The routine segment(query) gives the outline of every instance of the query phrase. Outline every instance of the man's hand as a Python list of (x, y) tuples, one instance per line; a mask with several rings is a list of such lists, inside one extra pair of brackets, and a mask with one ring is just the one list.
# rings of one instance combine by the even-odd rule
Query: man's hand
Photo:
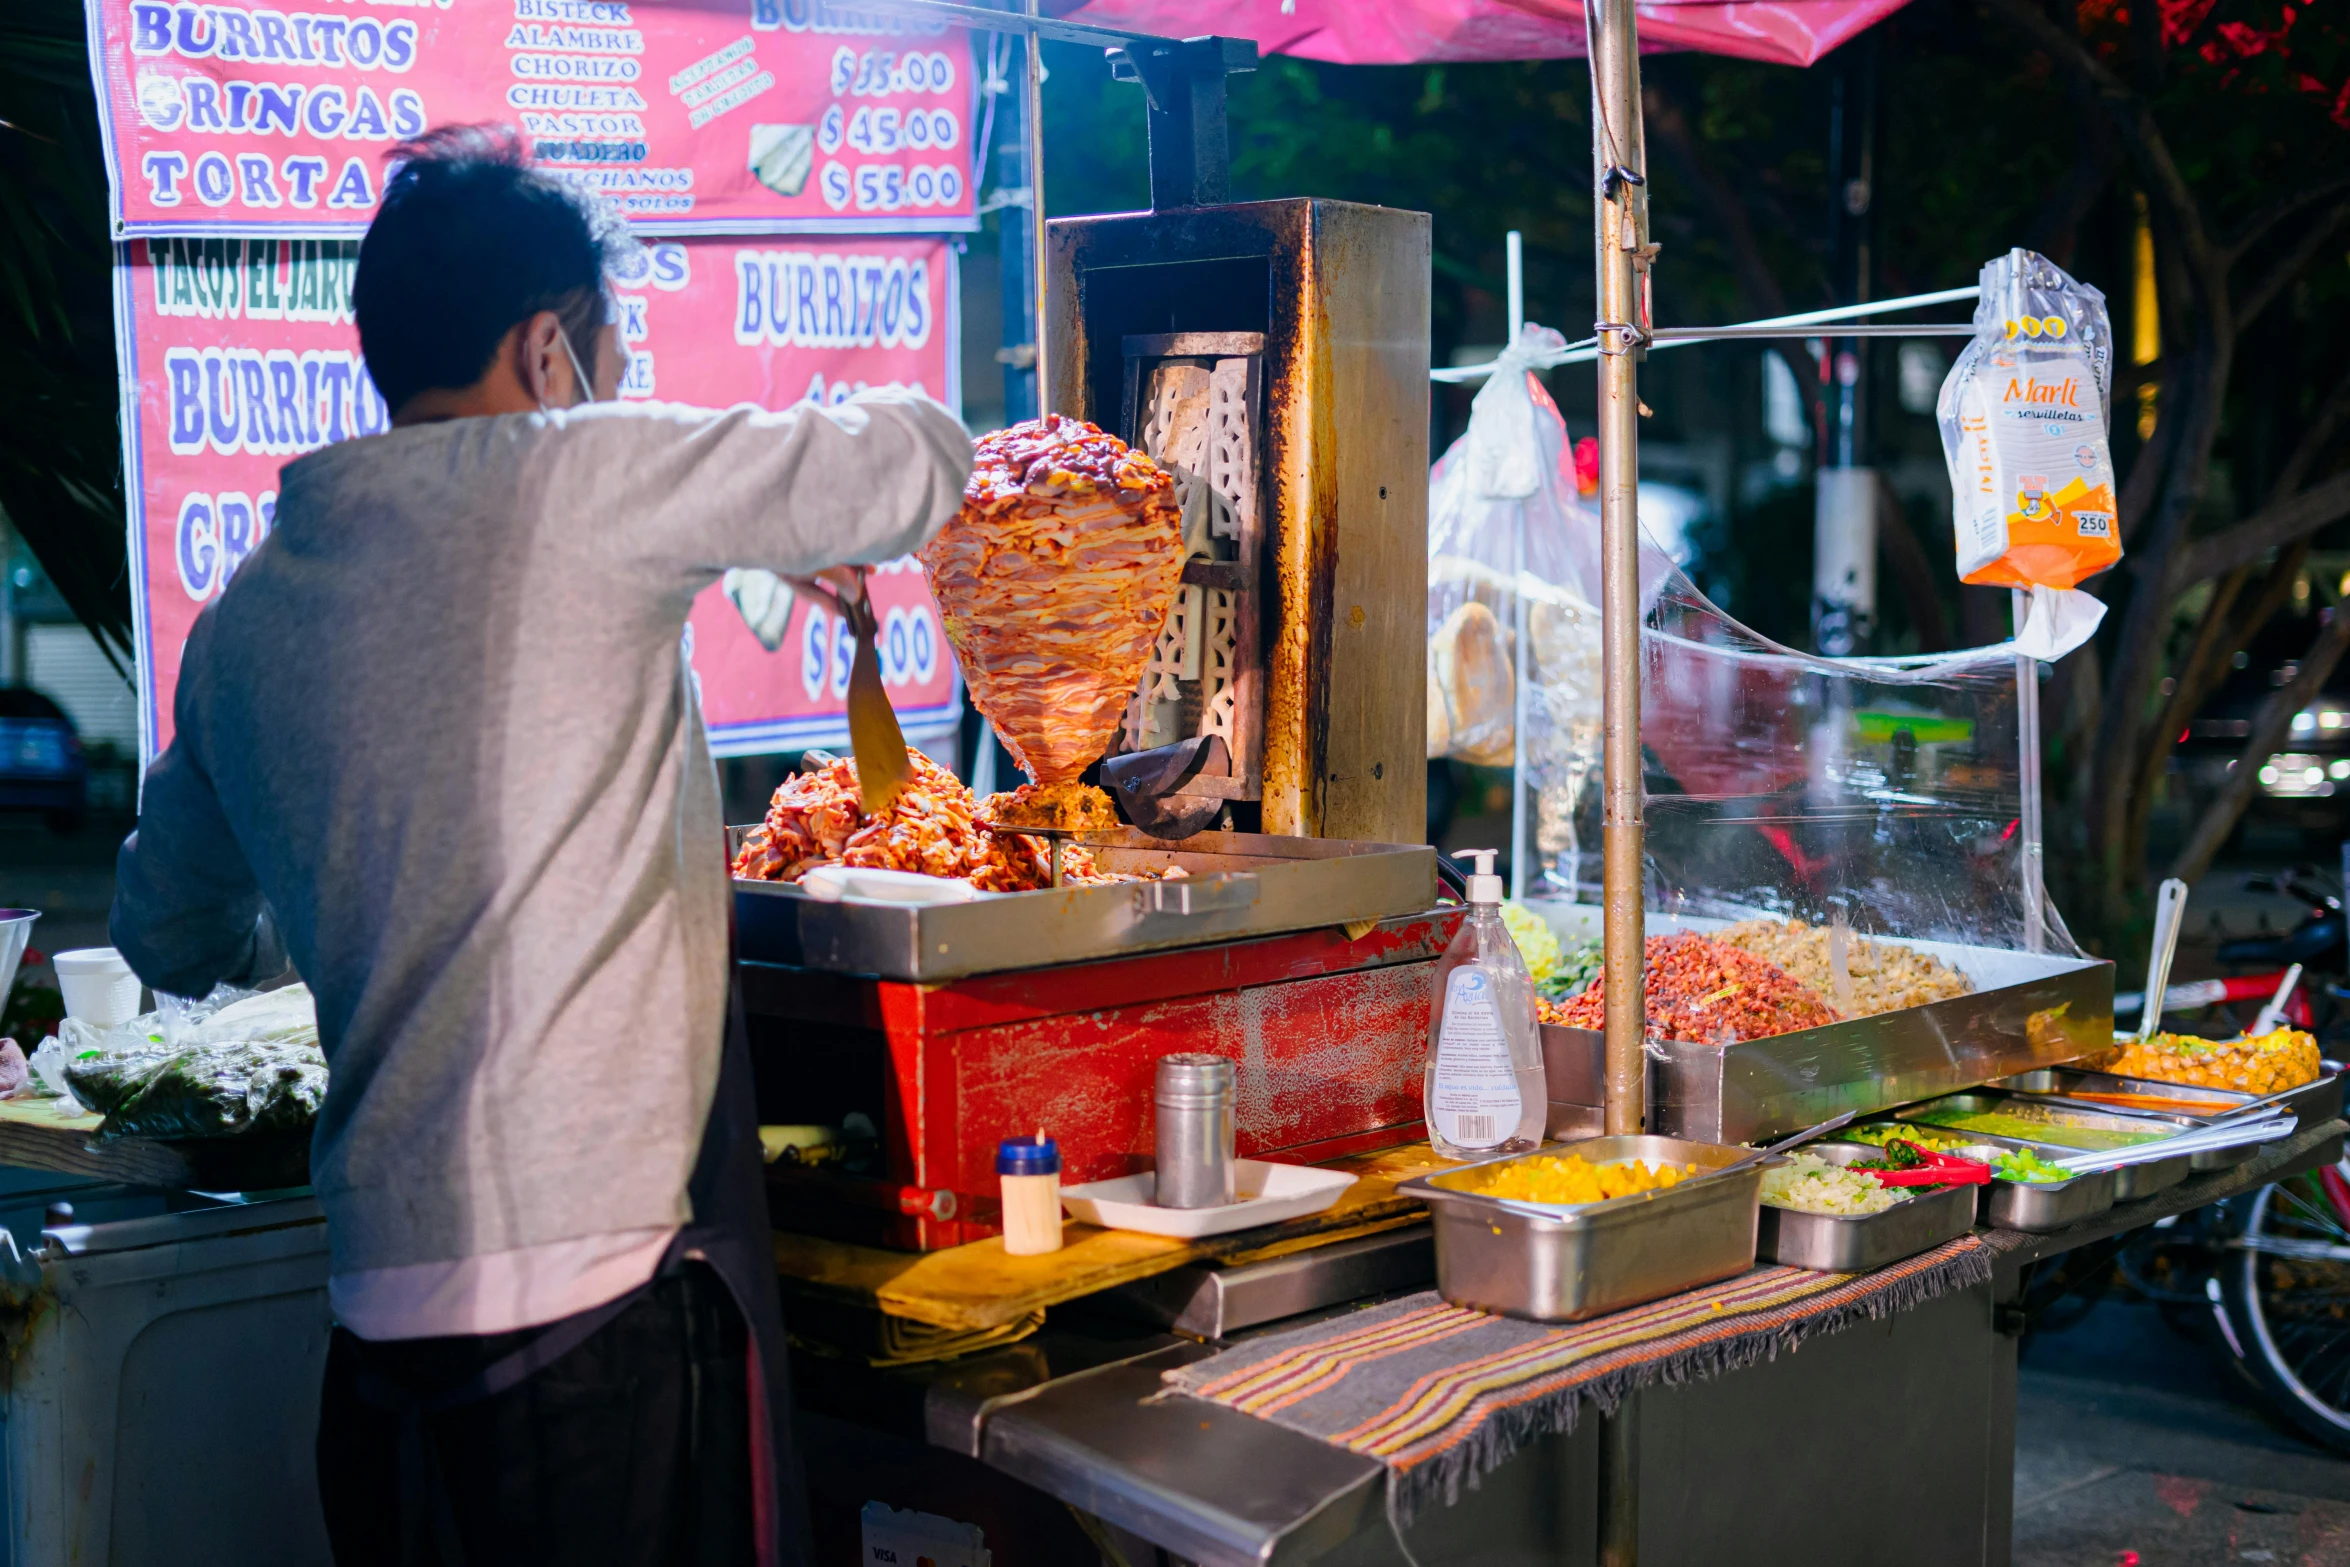
[(837, 607), (858, 604), (865, 596), (865, 567), (838, 566), (823, 569), (811, 576), (791, 576), (786, 578), (796, 591), (813, 597), (831, 599)]

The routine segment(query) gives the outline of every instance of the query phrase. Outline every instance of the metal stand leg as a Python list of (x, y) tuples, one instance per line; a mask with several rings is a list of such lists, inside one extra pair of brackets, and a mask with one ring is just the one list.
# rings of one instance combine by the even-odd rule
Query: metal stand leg
[(1599, 1567), (1635, 1567), (1638, 1559), (1639, 1480), (1637, 1395), (1628, 1395), (1613, 1414), (1603, 1416), (1600, 1423), (1599, 1530)]

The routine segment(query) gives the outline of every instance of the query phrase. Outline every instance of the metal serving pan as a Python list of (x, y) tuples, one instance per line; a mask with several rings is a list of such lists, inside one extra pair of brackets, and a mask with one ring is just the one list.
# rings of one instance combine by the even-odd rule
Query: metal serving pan
[[(1396, 1190), (1428, 1203), (1434, 1222), (1439, 1292), (1451, 1303), (1538, 1321), (1580, 1321), (1745, 1272), (1754, 1262), (1762, 1163), (1722, 1179), (1697, 1178), (1663, 1191), (1574, 1206), (1549, 1206), (1501, 1200), (1459, 1189), (1466, 1173), (1529, 1156), (1517, 1153), (1402, 1182)], [(1718, 1169), (1751, 1151), (1658, 1136), (1617, 1136), (1543, 1146), (1537, 1153), (1576, 1153), (1595, 1164), (1637, 1160)]]
[[(2110, 1172), (2115, 1181), (2114, 1200), (2118, 1203), (2135, 1201), (2174, 1187), (2188, 1176), (2190, 1159), (2185, 1155), (2124, 1166)], [(1941, 1128), (1926, 1128), (1948, 1139), (1962, 1140), (1968, 1144), (2030, 1151), (2053, 1161), (2078, 1154), (2083, 1150), (2011, 1137)], [(1869, 1125), (1897, 1124), (1889, 1122), (1873, 1122)]]
[[(1995, 1228), (2046, 1233), (2061, 1230), (2109, 1210), (2115, 1203), (2120, 1171), (2094, 1172), (2055, 1182), (2026, 1182), (2002, 1178), (1995, 1170), (1993, 1179), (1979, 1188), (1978, 1218)], [(1952, 1152), (1988, 1162), (1994, 1155), (2012, 1150), (1993, 1143), (1968, 1143)]]
[[(924, 906), (817, 900), (795, 885), (743, 879), (733, 881), (737, 953), (745, 959), (919, 983), (1372, 920), (1430, 909), (1436, 902), (1435, 850), (1424, 846), (1211, 831), (1171, 844), (1125, 828), (1083, 837), (1102, 869), (1130, 871), (1181, 865), (1185, 879), (986, 895), (969, 902)], [(729, 827), (730, 857), (749, 827)]]
[(2042, 1069), (1997, 1080), (1988, 1086), (2044, 1096), (2101, 1109), (2130, 1109), (2078, 1099), (2081, 1092), (2144, 1094), (2208, 1106), (2205, 1110), (2176, 1112), (2220, 1117), (2255, 1109), (2290, 1109), (2306, 1127), (2341, 1116), (2344, 1105), (2343, 1071), (2337, 1063), (2323, 1063), (2318, 1077), (2308, 1084), (2259, 1098), (2240, 1092), (2069, 1068)]
[[(1925, 941), (1896, 942), (1940, 958), (1972, 979), (1979, 988), (1965, 996), (1726, 1046), (1651, 1040), (1647, 1044), (1649, 1124), (1670, 1135), (1723, 1144), (1753, 1142), (1801, 1130), (1848, 1110), (1868, 1113), (1982, 1084), (1994, 1078), (2075, 1060), (2111, 1043), (2113, 965), (2103, 962)], [(1603, 1097), (1604, 1039), (1598, 1031), (1549, 1025), (1541, 1028), (1553, 1134), (1592, 1124)], [(1650, 915), (1649, 934), (1711, 930), (1726, 922)]]
[[(1759, 1213), (1757, 1258), (1819, 1271), (1865, 1272), (1887, 1265), (1968, 1233), (1977, 1212), (1974, 1187), (1948, 1187), (1916, 1194), (1878, 1213), (1863, 1215), (1821, 1214), (1762, 1204)], [(1865, 1159), (1882, 1158), (1883, 1150), (1864, 1144), (1820, 1143), (1804, 1149), (1830, 1163), (1848, 1166)]]
[[(2013, 1113), (2020, 1106), (2061, 1112), (2071, 1125), (2085, 1129), (2131, 1132), (2161, 1131), (2165, 1137), (2208, 1126), (2208, 1118), (2092, 1106), (2056, 1105), (2024, 1095), (1979, 1090), (1950, 1096), (1897, 1111), (1896, 1119), (1931, 1126), (1921, 1118), (1935, 1111), (1950, 1110)], [(2205, 1172), (2234, 1167), (2253, 1159), (2259, 1150), (2254, 1145), (2200, 1152), (2187, 1156), (2191, 1170)], [(2041, 1139), (2073, 1155), (2094, 1150), (2049, 1139)], [(1983, 1135), (1969, 1128), (1947, 1127), (1938, 1129), (1972, 1139)]]

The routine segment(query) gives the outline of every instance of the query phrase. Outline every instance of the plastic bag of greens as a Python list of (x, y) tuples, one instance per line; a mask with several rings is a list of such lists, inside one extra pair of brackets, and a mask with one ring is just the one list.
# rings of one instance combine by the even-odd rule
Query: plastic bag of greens
[(303, 985), (262, 993), (220, 987), (200, 1000), (162, 996), (158, 1010), (105, 1033), (85, 1029), (69, 1042), (65, 1078), (76, 1100), (107, 1119), (95, 1135), (100, 1142), (134, 1136), (161, 1139), (216, 1138), (303, 1127), (313, 1121), (324, 1097), (328, 1071), (318, 1041), (314, 1000)]
[(65, 1055), (64, 1080), (73, 1098), (91, 1113), (108, 1114), (135, 1095), (177, 1051), (167, 1039), (160, 1013), (149, 1013), (111, 1029), (101, 1030), (75, 1019), (66, 1019), (57, 1037)]
[(64, 1057), (64, 1085), (85, 1108), (97, 1114), (109, 1114), (140, 1090), (178, 1049), (202, 1041), (207, 1024), (250, 1003), (288, 994), (310, 1014), (314, 1031), (314, 1011), (306, 987), (296, 986), (266, 995), (222, 984), (203, 998), (185, 998), (158, 991), (156, 1010), (104, 1030), (78, 1019), (66, 1018), (56, 1037)]
[(200, 1044), (175, 1051), (109, 1112), (94, 1140), (101, 1142), (136, 1136), (161, 1140), (225, 1137), (296, 1130), (312, 1123), (323, 1101), (328, 1078), (324, 1057), (315, 1045), (251, 1042)]

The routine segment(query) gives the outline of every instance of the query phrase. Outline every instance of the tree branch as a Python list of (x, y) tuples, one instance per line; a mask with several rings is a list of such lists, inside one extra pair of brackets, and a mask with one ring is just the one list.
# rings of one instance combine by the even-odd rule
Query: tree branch
[(2153, 800), (2166, 762), (2176, 747), (2179, 730), (2187, 725), (2211, 688), (2219, 685), (2219, 669), (2229, 649), (2223, 649), (2231, 611), (2250, 573), (2239, 569), (2217, 584), (2185, 659), (2174, 665), (2173, 690), (2149, 732), (2141, 738), (2142, 754), (2131, 785), (2128, 813), (2129, 831), (2134, 837), (2150, 818)]
[(1698, 144), (1681, 106), (1653, 81), (1643, 87), (1643, 121), (1646, 138), (1674, 164), (1676, 171), (1702, 194), (1723, 229), (1737, 282), (1749, 305), (1772, 317), (1786, 313), (1786, 302), (1775, 275), (1763, 257), (1740, 192), (1719, 174)]
[(2151, 435), (2141, 445), (2121, 489), (2118, 502), (2120, 536), (2126, 546), (2135, 546), (2139, 530), (2151, 512), (2184, 421), (2176, 415), (2179, 392), (2178, 356), (2166, 354), (2160, 363), (2157, 394), (2158, 419)]
[(2219, 795), (2205, 811), (2170, 869), (2171, 875), (2192, 883), (2200, 878), (2232, 832), (2258, 786), (2258, 769), (2286, 738), (2292, 718), (2323, 689), (2350, 642), (2350, 609), (2335, 609), (2301, 661), (2296, 678), (2265, 701)]
[(2271, 490), (2271, 500), (2297, 492), (2345, 416), (2350, 416), (2350, 366), (2344, 372), (2315, 410), (2295, 449), (2281, 469)]
[(1983, 0), (1987, 7), (2024, 33), (2049, 54), (2056, 65), (2087, 82), (2116, 123), (2148, 186), (2150, 199), (2158, 200), (2173, 211), (2190, 267), (2209, 281), (2221, 270), (2199, 208), (2154, 119), (2150, 104), (2083, 45), (2082, 40), (2058, 27), (2032, 0)]
[(2066, 172), (2049, 191), (2023, 229), (2027, 247), (2048, 255), (2061, 266), (2071, 267), (2078, 225), (2111, 182), (2121, 156), (2112, 131), (2087, 85), (2076, 78), (2068, 95), (2073, 104), (2077, 137), (2075, 158)]
[(2240, 332), (2259, 316), (2326, 245), (2333, 233), (2350, 214), (2350, 202), (2342, 202), (2324, 215), (2305, 232), (2298, 241), (2286, 249), (2276, 262), (2233, 303), (2232, 313), (2236, 329)]
[(2169, 574), (2166, 592), (2178, 592), (2196, 582), (2256, 563), (2266, 552), (2300, 540), (2350, 513), (2350, 470), (2344, 470), (2302, 491), (2268, 505), (2252, 517), (2220, 533), (2193, 542), (2182, 551)]
[(2231, 266), (2240, 259), (2274, 227), (2305, 207), (2327, 200), (2350, 189), (2350, 176), (2338, 176), (2318, 181), (2282, 196), (2262, 207), (2233, 229), (2221, 242), (2219, 252), (2223, 261)]
[[(1643, 129), (1651, 144), (1663, 153), (1678, 174), (1699, 192), (1720, 224), (1730, 253), (1734, 278), (1749, 315), (1776, 316), (1787, 313), (1786, 299), (1775, 274), (1763, 256), (1741, 192), (1721, 175), (1698, 143), (1679, 104), (1659, 85), (1652, 82), (1643, 88)], [(1770, 345), (1789, 369), (1801, 400), (1807, 428), (1819, 429), (1822, 397), (1817, 370), (1807, 359), (1798, 365), (1794, 345)]]
[(2220, 583), (2188, 659), (2175, 670), (2172, 694), (2154, 728), (2143, 739), (2144, 756), (2131, 799), (2128, 820), (2132, 843), (2143, 843), (2163, 769), (2193, 716), (2225, 681), (2228, 658), (2248, 645), (2289, 600), (2310, 550), (2307, 541), (2282, 550), (2270, 567), (2254, 602), (2241, 615), (2228, 613), (2249, 575), (2249, 567), (2232, 572)]
[[(2230, 614), (2249, 577), (2249, 569), (2239, 569), (2218, 582), (2186, 657), (2176, 667), (2173, 693), (2156, 722), (2155, 735), (2177, 735), (2220, 682), (2219, 668), (2235, 649), (2230, 645)], [(2151, 789), (2156, 779), (2142, 774), (2141, 786)]]

